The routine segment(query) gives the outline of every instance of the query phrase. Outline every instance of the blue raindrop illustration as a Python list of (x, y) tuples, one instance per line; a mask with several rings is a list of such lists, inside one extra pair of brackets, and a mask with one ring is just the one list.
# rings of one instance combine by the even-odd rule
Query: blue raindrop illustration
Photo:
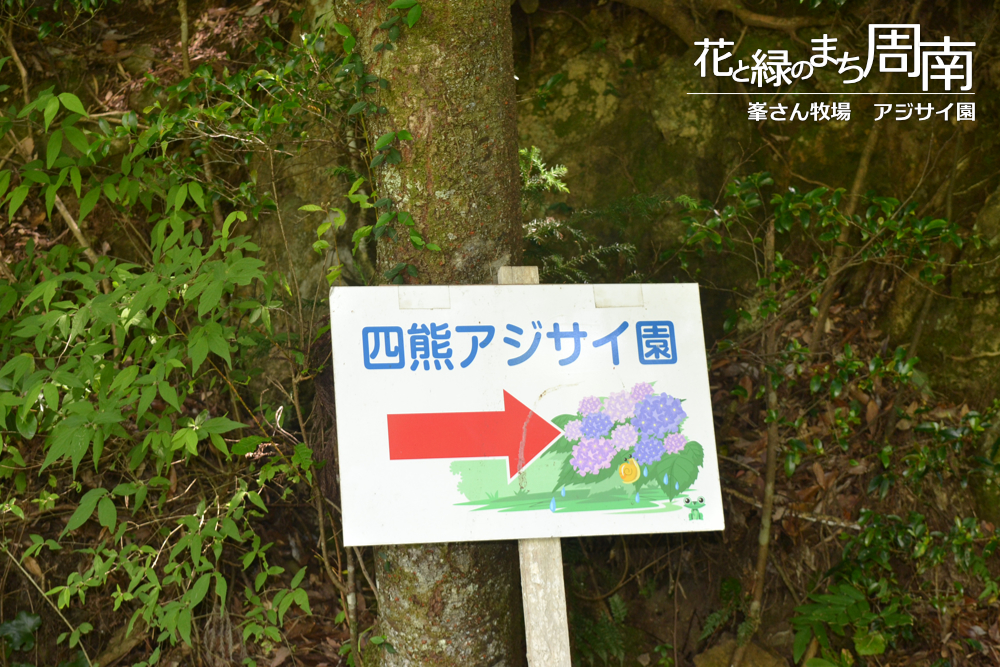
[(635, 502), (638, 503), (640, 502), (640, 495), (638, 492), (635, 497)]
[(549, 507), (550, 511), (555, 512), (556, 510), (556, 502), (554, 497), (553, 497), (550, 502), (550, 503)]
[(564, 485), (561, 490), (561, 496), (564, 497), (566, 496), (566, 490)]
[(675, 490), (679, 490), (679, 482), (678, 482), (676, 483), (675, 484)]
[(668, 474), (665, 474), (664, 477), (663, 482), (665, 486), (668, 485)]
[(644, 467), (643, 469), (643, 473), (644, 477), (648, 477), (648, 467)]

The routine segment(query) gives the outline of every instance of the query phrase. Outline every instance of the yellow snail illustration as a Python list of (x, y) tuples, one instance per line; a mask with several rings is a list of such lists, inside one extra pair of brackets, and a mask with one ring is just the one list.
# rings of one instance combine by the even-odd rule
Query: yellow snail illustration
[(631, 458), (619, 466), (618, 473), (625, 483), (633, 483), (640, 477), (640, 470), (635, 458)]

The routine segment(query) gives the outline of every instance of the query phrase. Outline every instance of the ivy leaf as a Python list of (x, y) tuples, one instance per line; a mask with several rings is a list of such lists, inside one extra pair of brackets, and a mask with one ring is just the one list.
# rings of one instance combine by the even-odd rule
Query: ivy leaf
[(110, 532), (114, 531), (117, 524), (117, 510), (115, 504), (111, 498), (105, 496), (100, 499), (98, 506), (98, 518), (101, 525), (107, 528)]
[(103, 499), (107, 494), (107, 490), (103, 488), (96, 488), (90, 490), (81, 497), (78, 507), (71, 516), (67, 524), (62, 533), (64, 535), (80, 527), (89, 520), (95, 509), (99, 500)]
[(202, 211), (205, 211), (204, 192), (202, 186), (196, 182), (191, 182), (188, 186), (188, 193), (191, 197), (191, 198)]
[(853, 637), (856, 651), (860, 655), (879, 655), (885, 652), (886, 646), (886, 641), (884, 635), (879, 632), (868, 632), (857, 634)]
[(233, 446), (232, 453), (234, 457), (244, 456), (256, 450), (259, 444), (267, 441), (266, 438), (259, 436), (248, 436), (239, 440), (236, 445)]
[(201, 576), (191, 588), (188, 595), (191, 607), (198, 605), (205, 597), (209, 589), (209, 585), (212, 577), (212, 573), (206, 573)]
[(51, 169), (53, 164), (61, 151), (63, 139), (63, 131), (57, 129), (50, 135), (46, 151), (46, 164), (47, 168)]
[(204, 290), (200, 298), (198, 310), (198, 316), (203, 317), (209, 311), (217, 306), (221, 298), (224, 285), (223, 281), (212, 281)]
[(176, 628), (182, 640), (186, 645), (191, 646), (191, 636), (192, 614), (191, 609), (184, 609), (177, 615), (176, 622)]
[(397, 133), (398, 138), (402, 141), (413, 141), (413, 136), (408, 130), (402, 130)]
[(174, 387), (167, 382), (161, 381), (156, 384), (161, 397), (170, 405), (180, 412), (181, 410), (180, 404), (177, 393)]
[(374, 226), (366, 225), (355, 231), (352, 237), (352, 240), (354, 247), (352, 254), (356, 252), (359, 246), (361, 240), (370, 235), (371, 235)]
[(343, 47), (346, 54), (351, 54), (356, 43), (356, 39), (352, 34), (349, 28), (345, 24), (335, 23), (333, 25), (337, 33), (344, 37)]
[(12, 220), (16, 212), (24, 201), (29, 191), (30, 187), (28, 184), (24, 183), (12, 191), (8, 213), (8, 218)]
[(188, 354), (191, 359), (192, 365), (192, 373), (197, 373), (198, 369), (207, 357), (209, 350), (208, 342), (203, 335), (189, 341), (188, 350)]
[(140, 365), (134, 364), (127, 367), (118, 373), (111, 385), (110, 389), (113, 391), (117, 389), (127, 389), (133, 383), (137, 376), (140, 369)]
[(14, 619), (0, 625), (0, 636), (9, 642), (10, 648), (15, 651), (29, 651), (33, 649), (35, 644), (34, 634), (41, 625), (41, 617), (21, 610)]
[[(81, 201), (79, 214), (77, 222), (81, 223), (84, 219), (95, 207), (101, 195), (101, 189), (98, 187), (94, 187), (85, 195)], [(71, 169), (71, 179), (73, 175)]]
[(213, 434), (219, 434), (228, 432), (237, 429), (247, 427), (243, 423), (232, 420), (225, 417), (217, 417), (209, 420), (202, 426), (203, 430)]
[(86, 117), (88, 115), (79, 98), (74, 94), (66, 92), (58, 95), (59, 100), (65, 108), (74, 113), (76, 113)]
[(366, 179), (364, 177), (360, 177), (356, 180), (355, 180), (350, 189), (348, 195), (353, 195), (360, 187), (364, 183)]
[(411, 28), (418, 22), (422, 15), (422, 6), (419, 4), (417, 4), (411, 8), (407, 15), (405, 20), (408, 26)]
[(59, 110), (59, 99), (56, 97), (51, 97), (46, 104), (43, 114), (45, 132), (47, 132), (49, 127)]
[(70, 168), (70, 181), (78, 198), (81, 194), (82, 180), (81, 173), (78, 167), (74, 166)]
[(181, 210), (187, 198), (188, 190), (188, 184), (185, 183), (180, 186), (177, 191), (174, 206), (178, 211)]
[(339, 228), (345, 225), (347, 221), (346, 214), (341, 209), (337, 208), (333, 208), (331, 212), (336, 213), (338, 217), (334, 220), (333, 224), (335, 228)]
[(380, 151), (386, 148), (396, 137), (396, 132), (388, 132), (379, 137), (374, 146), (374, 150)]

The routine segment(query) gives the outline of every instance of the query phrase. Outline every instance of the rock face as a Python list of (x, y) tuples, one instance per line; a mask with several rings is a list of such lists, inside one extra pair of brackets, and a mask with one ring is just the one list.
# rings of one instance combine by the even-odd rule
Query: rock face
[(697, 56), (664, 27), (637, 10), (618, 15), (607, 5), (593, 6), (577, 20), (567, 12), (541, 12), (528, 16), (514, 11), (519, 98), (518, 132), (521, 146), (539, 145), (548, 161), (569, 167), (570, 205), (580, 207), (604, 206), (618, 199), (641, 193), (663, 193), (714, 196), (727, 163), (739, 156), (737, 136), (748, 132), (749, 126), (727, 122), (727, 110), (711, 95), (687, 95), (715, 91), (717, 85), (713, 78), (702, 79), (692, 63)]
[[(737, 648), (737, 642), (733, 638), (724, 641), (694, 658), (694, 667), (730, 667), (732, 658)], [(744, 655), (742, 663), (743, 667), (788, 667), (788, 662), (784, 658), (776, 656), (759, 647), (755, 644), (751, 644)]]

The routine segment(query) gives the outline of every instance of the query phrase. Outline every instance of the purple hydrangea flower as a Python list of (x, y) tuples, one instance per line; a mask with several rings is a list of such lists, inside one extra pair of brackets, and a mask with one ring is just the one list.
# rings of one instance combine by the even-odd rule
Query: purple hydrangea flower
[(671, 454), (677, 453), (683, 450), (688, 440), (686, 436), (678, 433), (674, 433), (667, 436), (664, 441), (664, 445), (666, 453)]
[(631, 398), (636, 402), (642, 401), (647, 397), (653, 394), (653, 387), (648, 383), (642, 382), (644, 383), (639, 383), (634, 386), (630, 393)]
[(614, 447), (609, 439), (584, 439), (572, 449), (574, 456), (569, 460), (574, 469), (582, 476), (589, 474), (596, 474), (601, 470), (609, 467), (615, 453)]
[(681, 423), (687, 416), (679, 400), (664, 393), (651, 395), (636, 406), (636, 416), (633, 421), (643, 435), (651, 435), (661, 439), (668, 433), (678, 432)]
[(627, 391), (622, 391), (620, 392), (612, 393), (608, 399), (604, 411), (615, 421), (623, 421), (634, 416), (635, 402)]
[(647, 465), (655, 463), (661, 459), (665, 452), (663, 441), (655, 437), (644, 435), (636, 447), (634, 454), (636, 461), (641, 465)]
[(635, 428), (629, 424), (624, 424), (619, 426), (612, 432), (611, 441), (617, 451), (622, 451), (633, 447), (636, 443), (638, 438), (638, 434)]
[(583, 437), (582, 424), (581, 420), (575, 420), (566, 424), (564, 431), (564, 436), (571, 441), (576, 441)]
[(594, 396), (584, 397), (580, 402), (578, 413), (585, 416), (596, 413), (601, 410), (601, 403), (600, 399)]
[(597, 438), (602, 437), (608, 434), (614, 424), (613, 420), (605, 413), (601, 412), (595, 412), (584, 417), (582, 421), (582, 434), (588, 438)]

